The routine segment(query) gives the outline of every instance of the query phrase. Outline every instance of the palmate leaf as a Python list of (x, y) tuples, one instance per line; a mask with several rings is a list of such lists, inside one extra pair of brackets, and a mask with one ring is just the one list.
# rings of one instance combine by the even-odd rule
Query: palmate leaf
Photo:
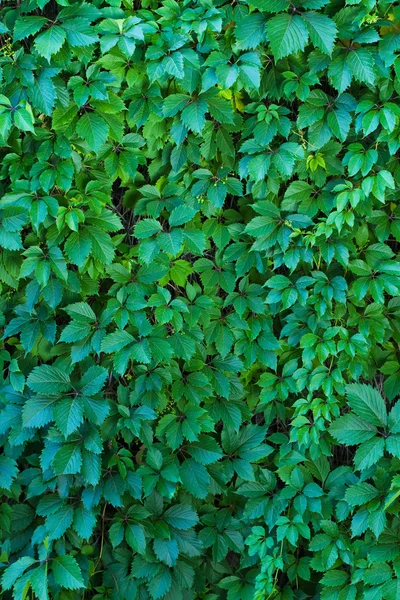
[(0, 401), (0, 472), (1, 588), (7, 599), (70, 600), (175, 600), (193, 598), (244, 600), (272, 596), (286, 600), (309, 597), (327, 600), (399, 600), (397, 534), (400, 505), (399, 299), (400, 173), (398, 166), (400, 114), (400, 12), (396, 3), (329, 2), (325, 0), (244, 0), (237, 2), (98, 3), (38, 0), (3, 4), (0, 56), (1, 193), (0, 198), (0, 325), (2, 330)]

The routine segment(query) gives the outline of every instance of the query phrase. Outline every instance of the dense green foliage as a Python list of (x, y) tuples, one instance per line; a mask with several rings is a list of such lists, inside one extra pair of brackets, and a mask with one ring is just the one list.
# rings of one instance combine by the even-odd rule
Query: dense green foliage
[(400, 111), (400, 5), (368, 0), (144, 0), (12, 0), (1, 7), (0, 183), (1, 381), (0, 396), (0, 548), (1, 598), (53, 600), (267, 600), (400, 600), (400, 400), (400, 268), (397, 252), (400, 239), (399, 185)]

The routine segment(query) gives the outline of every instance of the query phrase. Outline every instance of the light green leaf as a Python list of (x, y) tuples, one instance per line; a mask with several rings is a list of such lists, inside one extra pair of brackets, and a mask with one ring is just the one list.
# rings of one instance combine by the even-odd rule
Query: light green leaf
[(300, 51), (304, 49), (308, 41), (309, 35), (307, 28), (304, 21), (300, 16), (283, 13), (273, 17), (267, 21), (267, 32), (272, 51), (276, 60)]

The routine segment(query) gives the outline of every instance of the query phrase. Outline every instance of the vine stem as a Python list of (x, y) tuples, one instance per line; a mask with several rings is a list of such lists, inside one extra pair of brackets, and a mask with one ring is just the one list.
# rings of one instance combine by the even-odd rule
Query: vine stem
[(94, 572), (96, 572), (96, 569), (102, 558), (102, 556), (104, 545), (105, 522), (105, 515), (107, 504), (108, 503), (105, 503), (103, 508), (102, 515), (101, 519), (102, 519), (101, 540), (100, 550), (99, 555), (94, 567)]

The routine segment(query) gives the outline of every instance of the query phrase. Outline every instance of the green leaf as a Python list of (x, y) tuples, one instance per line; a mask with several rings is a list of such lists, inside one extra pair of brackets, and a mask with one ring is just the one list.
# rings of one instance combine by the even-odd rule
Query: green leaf
[(242, 18), (236, 23), (235, 30), (235, 34), (238, 44), (241, 49), (252, 49), (257, 47), (266, 37), (266, 19), (264, 15), (256, 13), (255, 14), (251, 14)]
[(84, 583), (82, 578), (82, 574), (79, 566), (75, 559), (71, 556), (65, 555), (60, 555), (52, 561), (51, 565), (55, 581), (59, 585), (64, 588), (73, 590), (84, 587)]
[(110, 237), (107, 233), (96, 227), (87, 227), (87, 232), (89, 233), (91, 240), (91, 245), (93, 257), (105, 265), (108, 265), (112, 263), (115, 253), (114, 247)]
[(75, 431), (83, 421), (83, 407), (79, 397), (74, 397), (70, 398), (64, 398), (55, 405), (54, 412), (54, 419), (58, 428), (64, 435), (66, 437)]
[(101, 347), (101, 352), (111, 353), (120, 350), (129, 344), (134, 340), (133, 336), (124, 330), (119, 330), (106, 336), (102, 342)]
[(25, 38), (38, 32), (44, 25), (47, 21), (46, 17), (40, 16), (25, 16), (19, 18), (15, 21), (14, 32), (13, 37), (14, 41), (19, 41)]
[(146, 551), (146, 540), (143, 527), (141, 525), (137, 524), (128, 523), (125, 532), (125, 536), (128, 543), (134, 551), (140, 554), (144, 554)]
[(32, 589), (37, 597), (43, 600), (49, 600), (48, 590), (48, 586), (47, 573), (46, 565), (43, 564), (39, 567), (29, 572), (29, 578)]
[(335, 23), (328, 16), (312, 11), (302, 13), (302, 17), (305, 22), (310, 35), (310, 38), (313, 44), (322, 52), (331, 55), (333, 50), (335, 40), (337, 33), (337, 29)]
[(20, 130), (25, 131), (29, 131), (34, 132), (32, 115), (29, 111), (24, 108), (19, 107), (17, 111), (14, 114), (14, 123)]
[(220, 123), (233, 123), (234, 119), (234, 116), (231, 105), (227, 101), (219, 97), (215, 97), (207, 100), (208, 108), (210, 115)]
[(396, 435), (390, 435), (386, 440), (386, 448), (389, 453), (393, 456), (400, 458), (400, 436)]
[(191, 99), (189, 95), (183, 94), (169, 94), (165, 99), (163, 103), (163, 112), (164, 116), (169, 117), (174, 116), (184, 108), (188, 103)]
[(347, 414), (334, 421), (329, 430), (332, 436), (341, 443), (348, 445), (358, 444), (367, 441), (376, 435), (377, 429), (375, 425), (370, 422), (364, 420), (353, 414)]
[(82, 462), (81, 473), (85, 483), (95, 486), (99, 483), (101, 474), (101, 466), (100, 457), (96, 454), (91, 452), (83, 451), (82, 458)]
[(377, 463), (379, 459), (383, 456), (385, 445), (385, 439), (376, 437), (363, 443), (358, 449), (355, 455), (354, 460), (354, 464), (356, 469), (360, 470), (364, 470)]
[(350, 51), (347, 56), (347, 64), (356, 80), (363, 83), (374, 85), (375, 81), (375, 77), (374, 60), (369, 50), (362, 48), (358, 48)]
[(70, 526), (71, 526), (73, 517), (74, 509), (70, 506), (65, 505), (58, 510), (53, 514), (47, 517), (46, 522), (46, 527), (49, 533), (49, 540), (56, 540), (62, 537)]
[(155, 539), (153, 545), (154, 552), (158, 559), (165, 564), (170, 567), (174, 566), (179, 555), (179, 551), (177, 542), (175, 539), (167, 540), (159, 539)]
[(329, 64), (328, 73), (332, 84), (338, 92), (340, 94), (344, 92), (349, 86), (351, 82), (352, 77), (352, 73), (346, 59), (347, 58), (344, 54), (340, 54)]
[(322, 578), (321, 581), (322, 584), (328, 587), (332, 587), (341, 586), (347, 581), (349, 577), (347, 573), (339, 570), (331, 570), (326, 572)]
[(81, 380), (80, 384), (81, 388), (81, 393), (86, 396), (92, 396), (99, 392), (103, 387), (108, 376), (108, 371), (104, 367), (98, 366), (91, 366), (88, 370), (84, 375)]
[(53, 420), (53, 407), (57, 400), (57, 397), (45, 397), (35, 396), (25, 402), (22, 412), (22, 423), (24, 428), (35, 428), (42, 427)]
[(210, 481), (210, 477), (205, 467), (192, 459), (186, 459), (181, 466), (180, 471), (181, 480), (185, 489), (195, 497), (203, 499), (207, 497)]
[(70, 18), (63, 23), (63, 27), (66, 33), (68, 43), (73, 47), (85, 47), (93, 44), (99, 39), (97, 35), (94, 31), (94, 29), (86, 19), (77, 17), (79, 18)]
[(45, 394), (55, 394), (68, 391), (71, 387), (69, 375), (57, 368), (49, 365), (42, 365), (33, 369), (27, 379), (27, 384), (33, 391)]
[(304, 49), (308, 41), (309, 35), (307, 28), (301, 16), (282, 13), (268, 20), (266, 27), (269, 40), (274, 56), (276, 60), (300, 51)]
[(38, 53), (49, 61), (50, 61), (52, 55), (57, 53), (63, 45), (66, 38), (66, 34), (62, 27), (58, 26), (53, 26), (48, 29), (42, 33), (38, 35), (35, 39), (35, 47)]
[(76, 127), (77, 132), (88, 144), (91, 150), (97, 152), (101, 146), (107, 139), (109, 131), (108, 125), (102, 117), (95, 113), (86, 112), (79, 120)]
[(33, 558), (28, 556), (25, 556), (18, 559), (12, 564), (6, 568), (3, 574), (1, 581), (2, 586), (3, 590), (7, 590), (11, 589), (16, 581), (24, 572), (27, 568), (36, 562)]
[(184, 68), (183, 55), (179, 52), (174, 52), (164, 58), (162, 65), (166, 72), (167, 73), (172, 76), (181, 79), (184, 77)]
[(172, 581), (169, 570), (166, 566), (165, 568), (160, 570), (155, 576), (153, 576), (148, 584), (148, 587), (152, 600), (157, 600), (162, 597), (168, 592), (171, 587)]
[(366, 482), (360, 482), (347, 489), (345, 496), (345, 500), (353, 507), (361, 505), (367, 503), (377, 497), (379, 493), (377, 489), (370, 484)]
[(179, 252), (182, 245), (183, 239), (183, 233), (180, 229), (175, 229), (167, 233), (162, 233), (158, 238), (158, 243), (161, 249), (175, 257)]
[(288, 0), (249, 0), (248, 3), (251, 6), (253, 6), (262, 11), (266, 11), (272, 13), (284, 11), (288, 8), (289, 4)]
[(198, 516), (196, 512), (189, 505), (183, 504), (176, 504), (167, 509), (163, 516), (164, 520), (170, 525), (176, 529), (187, 530), (195, 526), (198, 522)]
[(181, 116), (182, 121), (185, 126), (190, 130), (196, 133), (200, 134), (206, 122), (205, 115), (208, 109), (207, 104), (205, 100), (199, 99), (188, 104), (183, 110)]
[(62, 309), (66, 311), (71, 318), (75, 320), (79, 323), (87, 324), (96, 321), (96, 315), (93, 310), (87, 302), (76, 302), (78, 303), (71, 304)]
[(134, 231), (134, 235), (139, 239), (145, 239), (152, 236), (161, 231), (162, 231), (162, 227), (158, 221), (154, 219), (144, 219), (136, 223)]
[(175, 208), (172, 212), (169, 219), (169, 223), (171, 227), (174, 227), (182, 225), (192, 220), (196, 213), (198, 212), (197, 209), (184, 205)]
[(0, 456), (0, 486), (1, 488), (9, 490), (11, 486), (12, 482), (15, 478), (18, 472), (17, 464), (15, 460), (11, 458), (4, 456)]
[(82, 458), (79, 444), (73, 443), (62, 445), (62, 447), (55, 453), (52, 463), (54, 471), (56, 475), (66, 475), (79, 473), (82, 463)]
[(351, 384), (346, 387), (346, 392), (349, 404), (356, 414), (363, 419), (376, 426), (386, 426), (387, 422), (387, 415), (385, 403), (379, 392), (370, 385), (360, 384)]
[(72, 263), (78, 266), (83, 266), (86, 260), (89, 255), (92, 248), (92, 243), (87, 231), (83, 230), (84, 231), (72, 232), (69, 236), (66, 242), (65, 247), (65, 251), (69, 258)]

